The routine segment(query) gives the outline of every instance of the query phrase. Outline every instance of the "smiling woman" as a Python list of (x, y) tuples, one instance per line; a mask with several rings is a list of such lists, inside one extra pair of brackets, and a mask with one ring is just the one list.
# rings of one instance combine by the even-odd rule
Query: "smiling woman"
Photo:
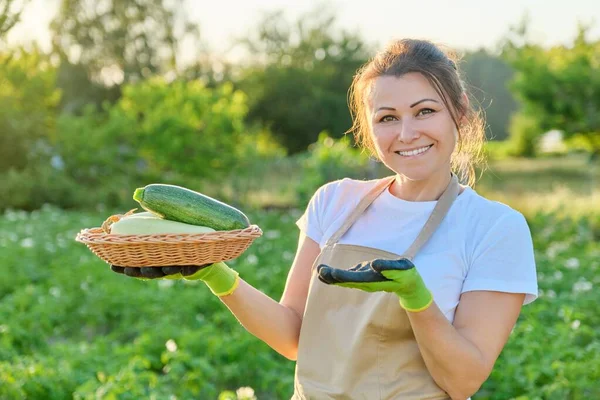
[[(293, 266), (282, 302), (302, 316), (297, 356), (295, 399), (313, 398), (468, 399), (488, 377), (516, 321), (522, 305), (534, 301), (538, 292), (531, 234), (522, 214), (506, 206), (487, 200), (473, 190), (475, 165), (483, 161), (484, 121), (471, 106), (457, 67), (457, 57), (428, 41), (406, 39), (392, 43), (358, 71), (350, 91), (353, 131), (358, 141), (395, 174), (385, 179), (365, 182), (347, 179), (326, 184), (316, 192), (298, 224), (311, 250), (313, 241), (319, 245), (318, 259), (303, 260), (304, 248), (299, 252), (300, 263)], [(304, 282), (312, 276), (308, 288)]]
[[(354, 119), (353, 127), (348, 131), (354, 133), (358, 142), (391, 169), (411, 180), (417, 180), (451, 161), (449, 165), (467, 184), (473, 184), (475, 179), (475, 168), (483, 162), (483, 145), (485, 138), (484, 123), (479, 113), (470, 106), (466, 89), (457, 69), (458, 58), (450, 51), (444, 53), (441, 48), (426, 41), (403, 40), (394, 42), (359, 71), (350, 90), (351, 108)], [(418, 154), (419, 150), (428, 156), (428, 160), (420, 160)], [(447, 176), (451, 169), (438, 170), (440, 175)], [(406, 162), (419, 159), (420, 165)], [(400, 155), (405, 159), (399, 160), (391, 155)]]
[[(198, 272), (210, 289), (217, 283), (220, 290), (214, 292), (249, 332), (289, 359), (297, 361), (293, 399), (367, 398), (420, 400), (427, 399), (466, 399), (477, 391), (489, 375), (524, 305), (537, 298), (536, 268), (530, 231), (522, 214), (505, 205), (485, 199), (469, 186), (474, 180), (474, 165), (479, 161), (484, 137), (482, 120), (470, 106), (456, 66), (456, 59), (428, 41), (403, 40), (392, 43), (359, 71), (350, 91), (356, 138), (394, 173), (386, 178), (362, 181), (347, 178), (327, 183), (316, 191), (297, 224), (300, 230), (298, 248), (279, 303), (253, 287), (225, 264), (185, 267), (184, 276)], [(182, 267), (167, 267), (168, 274), (175, 274)]]

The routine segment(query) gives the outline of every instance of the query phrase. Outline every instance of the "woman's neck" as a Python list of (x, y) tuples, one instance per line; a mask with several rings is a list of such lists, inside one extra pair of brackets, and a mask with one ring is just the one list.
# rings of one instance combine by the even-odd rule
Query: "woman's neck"
[(444, 192), (451, 180), (451, 176), (449, 172), (448, 174), (437, 174), (425, 180), (413, 181), (402, 175), (397, 174), (395, 180), (390, 188), (390, 193), (396, 197), (408, 201), (418, 202), (433, 201), (437, 201)]

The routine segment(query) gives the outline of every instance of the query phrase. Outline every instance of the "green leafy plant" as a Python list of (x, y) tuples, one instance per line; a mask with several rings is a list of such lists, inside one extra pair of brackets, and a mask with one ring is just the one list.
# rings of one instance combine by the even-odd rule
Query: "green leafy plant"
[(369, 161), (369, 157), (363, 152), (353, 147), (349, 138), (345, 136), (337, 140), (333, 138), (326, 132), (322, 132), (319, 136), (318, 141), (309, 146), (308, 152), (301, 157), (302, 174), (302, 178), (297, 187), (297, 196), (299, 204), (307, 204), (314, 192), (322, 185), (328, 182), (347, 177), (357, 179), (376, 178), (373, 175), (375, 172)]
[[(113, 210), (98, 212), (64, 211), (48, 205), (32, 212), (6, 211), (0, 218), (0, 274), (11, 277), (0, 281), (0, 398), (88, 399), (97, 398), (232, 398), (238, 388), (251, 387), (257, 399), (289, 398), (293, 389), (294, 364), (276, 353), (244, 330), (226, 308), (204, 288), (193, 282), (151, 282), (126, 279), (114, 273), (82, 245), (72, 240), (79, 229), (99, 225)], [(599, 396), (600, 364), (600, 316), (595, 288), (600, 284), (600, 246), (597, 220), (586, 216), (576, 218), (549, 213), (537, 213), (528, 216), (536, 251), (540, 297), (534, 304), (526, 306), (490, 377), (474, 399), (572, 399), (595, 398)], [(252, 212), (248, 218), (258, 222), (265, 233), (240, 258), (227, 263), (247, 281), (275, 299), (281, 295), (296, 244), (297, 230), (294, 224), (301, 210), (286, 211)], [(251, 391), (245, 390), (234, 396), (247, 395)]]

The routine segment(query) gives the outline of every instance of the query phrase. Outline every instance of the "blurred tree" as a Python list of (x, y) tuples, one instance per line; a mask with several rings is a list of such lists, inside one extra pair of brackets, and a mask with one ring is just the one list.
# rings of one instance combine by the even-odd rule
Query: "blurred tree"
[(51, 24), (54, 51), (60, 56), (61, 62), (58, 77), (58, 85), (64, 92), (62, 109), (71, 112), (81, 112), (84, 106), (90, 102), (99, 105), (106, 100), (114, 103), (120, 96), (120, 84), (138, 81), (156, 75), (174, 74), (177, 69), (177, 51), (180, 44), (184, 39), (199, 40), (199, 32), (197, 26), (189, 22), (185, 13), (184, 0), (105, 0), (101, 1), (89, 0), (62, 0), (58, 14)]
[(248, 116), (251, 121), (258, 121), (269, 127), (273, 133), (291, 153), (303, 151), (318, 138), (319, 133), (325, 130), (337, 138), (352, 125), (347, 103), (347, 92), (356, 71), (370, 56), (369, 48), (357, 34), (344, 31), (334, 32), (335, 20), (334, 13), (321, 7), (301, 17), (293, 23), (286, 22), (282, 11), (266, 14), (258, 24), (254, 35), (239, 41), (249, 57), (236, 83), (248, 94), (250, 110)]
[(5, 172), (11, 169), (22, 170), (29, 164), (40, 162), (47, 162), (50, 158), (50, 150), (48, 144), (48, 139), (53, 133), (55, 128), (56, 108), (60, 98), (60, 92), (55, 88), (56, 70), (51, 64), (48, 56), (34, 46), (32, 50), (14, 49), (9, 53), (0, 54), (0, 172)]
[(503, 56), (517, 71), (510, 86), (522, 105), (522, 112), (532, 125), (534, 120), (539, 126), (539, 133), (554, 129), (563, 131), (565, 138), (579, 138), (585, 141), (593, 154), (600, 154), (600, 40), (592, 41), (586, 38), (589, 27), (579, 25), (578, 33), (572, 45), (568, 46), (561, 45), (546, 49), (529, 41), (525, 23), (518, 28), (512, 30), (504, 45)]
[(15, 10), (14, 4), (17, 2), (10, 0), (0, 0), (0, 38), (3, 38), (8, 32), (19, 21), (24, 5), (30, 0), (25, 0), (20, 2), (21, 8)]
[[(51, 24), (55, 50), (72, 62), (86, 66), (94, 78), (110, 83), (130, 82), (175, 69), (177, 45), (185, 34), (198, 35), (197, 26), (185, 20), (184, 0), (175, 0), (168, 2), (164, 0), (63, 0), (58, 15)], [(177, 34), (176, 29), (179, 25), (181, 33)], [(174, 5), (170, 8), (166, 6), (167, 2)]]
[[(199, 81), (189, 83), (181, 81), (169, 83), (158, 77), (134, 84), (126, 84), (123, 89), (123, 96), (103, 114), (88, 107), (81, 117), (65, 116), (59, 120), (59, 138), (57, 145), (65, 160), (65, 165), (75, 177), (90, 182), (122, 174), (134, 174), (138, 171), (156, 177), (171, 171), (192, 175), (214, 177), (230, 168), (236, 157), (236, 143), (240, 142), (246, 130), (242, 120), (247, 111), (244, 94), (233, 90), (230, 84), (210, 91)], [(80, 132), (88, 132), (84, 137)]]
[(508, 83), (512, 78), (514, 71), (503, 59), (484, 49), (473, 52), (468, 52), (464, 54), (462, 69), (475, 100), (475, 104), (481, 107), (485, 113), (487, 125), (486, 137), (491, 140), (505, 140), (508, 136), (510, 117), (517, 109), (517, 105), (508, 87)]
[(95, 105), (97, 109), (101, 109), (102, 103), (106, 101), (113, 103), (117, 101), (121, 95), (121, 85), (115, 85), (109, 86), (91, 79), (87, 70), (84, 65), (78, 63), (74, 64), (63, 58), (57, 69), (57, 87), (60, 88), (62, 94), (61, 98), (60, 111), (76, 114), (82, 114), (84, 109), (88, 105)]
[(179, 70), (178, 75), (178, 79), (188, 81), (192, 81), (198, 79), (202, 81), (208, 88), (215, 88), (226, 82), (234, 83), (241, 69), (236, 63), (227, 58), (226, 54), (214, 52), (203, 46), (198, 51), (196, 56), (192, 62), (188, 63)]
[(86, 107), (81, 115), (62, 115), (57, 122), (57, 135), (53, 144), (63, 160), (65, 174), (79, 182), (90, 193), (94, 193), (94, 202), (104, 198), (107, 204), (120, 204), (131, 199), (130, 187), (153, 181), (169, 182), (186, 186), (196, 182), (222, 182), (233, 170), (238, 171), (248, 164), (248, 160), (278, 153), (280, 149), (272, 145), (269, 136), (258, 127), (245, 125), (244, 119), (247, 109), (247, 96), (228, 82), (214, 89), (207, 88), (200, 80), (188, 82), (182, 80), (168, 81), (161, 77), (154, 77), (140, 82), (123, 85), (123, 96), (114, 104), (104, 104), (104, 110), (100, 111), (93, 107)]

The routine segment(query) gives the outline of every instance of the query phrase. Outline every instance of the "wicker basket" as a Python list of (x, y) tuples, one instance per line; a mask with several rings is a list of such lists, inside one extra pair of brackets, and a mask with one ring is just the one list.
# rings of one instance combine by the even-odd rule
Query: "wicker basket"
[(126, 267), (137, 267), (185, 265), (200, 265), (230, 260), (238, 257), (251, 245), (254, 240), (262, 235), (261, 229), (256, 225), (252, 225), (244, 229), (228, 231), (220, 231), (198, 234), (167, 234), (133, 235), (109, 234), (102, 228), (84, 229), (77, 234), (76, 241), (83, 243), (96, 255), (109, 264)]

